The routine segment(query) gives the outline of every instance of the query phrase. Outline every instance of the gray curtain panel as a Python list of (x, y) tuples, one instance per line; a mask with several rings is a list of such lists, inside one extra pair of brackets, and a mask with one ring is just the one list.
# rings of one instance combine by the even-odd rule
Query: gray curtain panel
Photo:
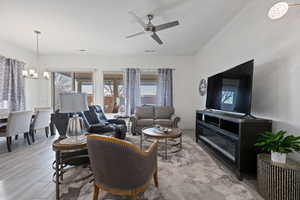
[(157, 97), (157, 105), (162, 106), (173, 106), (173, 69), (163, 68), (165, 69), (158, 69), (158, 78)]
[(134, 68), (126, 68), (124, 74), (124, 78), (125, 98), (125, 111), (127, 115), (131, 115), (134, 114), (136, 106), (140, 106), (141, 102), (140, 89), (140, 69)]
[(24, 69), (25, 63), (18, 61), (14, 59), (6, 58), (2, 56), (0, 56), (0, 103), (5, 104), (7, 104), (9, 112), (10, 111), (20, 111), (25, 110), (25, 96), (24, 79), (22, 75), (22, 70)]

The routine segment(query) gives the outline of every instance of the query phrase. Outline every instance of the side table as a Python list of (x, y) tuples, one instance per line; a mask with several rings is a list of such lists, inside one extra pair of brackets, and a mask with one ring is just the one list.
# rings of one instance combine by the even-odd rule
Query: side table
[(259, 192), (263, 196), (265, 200), (300, 200), (300, 165), (294, 161), (287, 159), (287, 163), (283, 164), (275, 163), (271, 161), (271, 155), (267, 154), (259, 154), (257, 157), (257, 175)]
[[(79, 162), (77, 161), (83, 160), (85, 164), (88, 159), (89, 161), (88, 155), (87, 153), (82, 154), (81, 151), (87, 151), (87, 140), (86, 135), (82, 135), (77, 138), (78, 139), (72, 138), (60, 138), (54, 141), (52, 147), (53, 147), (53, 151), (55, 151), (55, 160), (53, 163), (53, 168), (55, 171), (53, 175), (53, 178), (56, 185), (56, 200), (60, 200), (60, 184), (62, 184), (63, 176), (65, 172), (65, 167), (66, 163), (74, 163), (74, 165), (81, 165), (77, 163)], [(90, 174), (89, 176), (85, 178), (87, 178), (91, 176)], [(68, 156), (63, 156), (66, 155)], [(74, 182), (76, 181), (75, 179)]]

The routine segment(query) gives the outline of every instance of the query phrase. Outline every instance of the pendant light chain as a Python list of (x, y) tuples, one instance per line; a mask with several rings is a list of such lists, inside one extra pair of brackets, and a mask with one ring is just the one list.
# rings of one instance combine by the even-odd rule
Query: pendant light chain
[(36, 35), (36, 61), (38, 69), (37, 68), (38, 72), (39, 74), (41, 72), (39, 62), (39, 36), (40, 32), (39, 31), (35, 31)]

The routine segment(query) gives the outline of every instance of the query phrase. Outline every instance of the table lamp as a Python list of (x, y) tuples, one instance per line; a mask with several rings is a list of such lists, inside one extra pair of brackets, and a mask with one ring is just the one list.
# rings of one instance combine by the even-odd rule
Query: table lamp
[(85, 93), (61, 93), (60, 96), (60, 102), (61, 108), (60, 112), (63, 113), (72, 113), (72, 117), (69, 118), (69, 120), (66, 135), (70, 137), (74, 137), (75, 136), (76, 138), (84, 133), (84, 124), (82, 119), (79, 115), (78, 112), (82, 112), (88, 110), (87, 98), (87, 94)]

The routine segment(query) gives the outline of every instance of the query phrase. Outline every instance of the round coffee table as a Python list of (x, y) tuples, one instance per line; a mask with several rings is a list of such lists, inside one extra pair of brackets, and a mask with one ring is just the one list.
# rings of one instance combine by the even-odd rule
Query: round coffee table
[[(168, 141), (169, 139), (173, 139), (175, 140), (175, 144), (174, 142), (169, 145), (171, 145), (177, 147), (177, 149), (170, 152), (169, 153), (174, 153), (179, 152), (182, 148), (182, 135), (183, 131), (181, 129), (177, 128), (172, 128), (171, 132), (165, 133), (156, 128), (144, 128), (143, 130), (142, 128), (142, 133), (140, 137), (140, 147), (142, 150), (143, 146), (143, 135), (145, 138), (151, 138), (157, 140), (164, 140), (164, 158), (167, 159), (168, 154)], [(179, 142), (176, 141), (177, 138), (179, 138)]]

